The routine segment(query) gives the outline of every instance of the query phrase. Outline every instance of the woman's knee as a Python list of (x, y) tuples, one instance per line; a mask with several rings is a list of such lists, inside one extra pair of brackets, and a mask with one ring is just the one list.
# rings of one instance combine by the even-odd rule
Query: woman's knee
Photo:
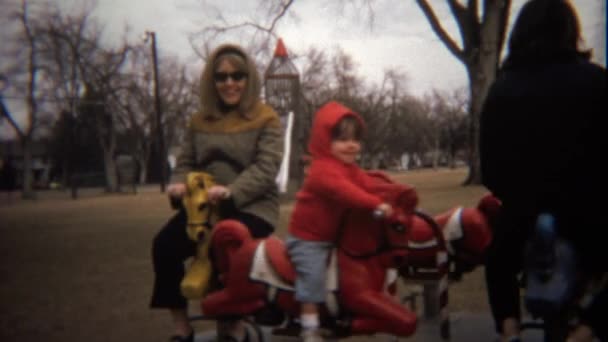
[(155, 260), (182, 260), (194, 254), (195, 250), (195, 243), (188, 239), (185, 226), (181, 225), (177, 227), (170, 224), (177, 223), (172, 220), (156, 234), (152, 241), (152, 255)]
[(237, 215), (233, 218), (243, 223), (247, 227), (251, 234), (253, 238), (266, 238), (274, 232), (274, 227), (263, 219), (259, 217), (248, 213), (242, 212)]
[(175, 249), (175, 245), (173, 247), (166, 237), (166, 233), (164, 235), (162, 230), (154, 236), (152, 243), (152, 257), (155, 262), (159, 261), (166, 260), (172, 255), (171, 251)]

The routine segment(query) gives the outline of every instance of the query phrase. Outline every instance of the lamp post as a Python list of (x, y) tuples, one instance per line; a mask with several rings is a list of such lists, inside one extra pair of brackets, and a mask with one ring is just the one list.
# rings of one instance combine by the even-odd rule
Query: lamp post
[(165, 184), (167, 176), (166, 163), (166, 156), (164, 144), (164, 136), (162, 126), (162, 115), (159, 90), (158, 65), (157, 57), (156, 36), (154, 31), (145, 31), (145, 40), (151, 39), (151, 48), (153, 63), (154, 89), (156, 119), (157, 144), (159, 155), (161, 176), (160, 185), (160, 191), (165, 193)]

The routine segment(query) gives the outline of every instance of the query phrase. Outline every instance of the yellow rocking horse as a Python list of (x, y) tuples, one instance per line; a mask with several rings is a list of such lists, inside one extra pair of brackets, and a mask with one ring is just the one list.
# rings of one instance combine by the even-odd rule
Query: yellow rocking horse
[(197, 243), (197, 248), (196, 253), (192, 260), (180, 285), (182, 294), (187, 298), (192, 300), (201, 298), (207, 293), (213, 270), (212, 264), (209, 258), (209, 253), (212, 229), (219, 219), (219, 211), (217, 205), (213, 205), (208, 199), (207, 192), (208, 188), (215, 184), (211, 175), (203, 172), (192, 172), (187, 175), (187, 190), (185, 195), (182, 200), (182, 203), (187, 215), (187, 233), (190, 239)]

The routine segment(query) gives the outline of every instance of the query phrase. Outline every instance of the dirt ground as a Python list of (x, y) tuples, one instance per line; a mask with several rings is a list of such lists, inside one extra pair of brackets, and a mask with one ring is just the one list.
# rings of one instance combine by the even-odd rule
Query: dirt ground
[[(153, 277), (150, 252), (151, 241), (155, 234), (172, 213), (166, 196), (156, 187), (141, 187), (137, 194), (105, 195), (99, 188), (82, 191), (79, 200), (69, 199), (69, 192), (42, 192), (36, 201), (20, 201), (15, 194), (9, 201), (6, 193), (0, 193), (0, 341), (9, 342), (50, 341), (166, 341), (172, 330), (168, 313), (149, 309), (148, 305)], [(420, 206), (432, 214), (459, 204), (474, 205), (485, 191), (482, 187), (460, 187), (466, 174), (465, 170), (455, 170), (415, 171), (393, 175), (399, 180), (417, 187), (421, 201)], [(464, 281), (452, 286), (450, 292), (450, 307), (452, 311), (488, 312), (482, 269), (465, 276)], [(287, 201), (282, 207), (279, 235), (283, 235), (291, 207)], [(196, 325), (199, 331), (211, 328), (209, 322)], [(192, 303), (192, 313), (198, 313), (197, 303)]]

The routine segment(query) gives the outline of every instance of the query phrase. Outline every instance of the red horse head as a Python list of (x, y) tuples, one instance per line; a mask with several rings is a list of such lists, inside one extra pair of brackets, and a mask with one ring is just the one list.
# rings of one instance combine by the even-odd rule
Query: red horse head
[(412, 232), (409, 243), (410, 250), (409, 261), (400, 268), (400, 274), (405, 277), (411, 277), (415, 278), (419, 275), (416, 269), (430, 269), (437, 266), (437, 252), (444, 251), (448, 254), (448, 261), (454, 265), (450, 269), (450, 276), (454, 279), (459, 279), (462, 273), (470, 271), (483, 262), (486, 251), (492, 240), (492, 233), (491, 226), (498, 214), (501, 205), (499, 200), (491, 194), (486, 194), (478, 203), (476, 207), (456, 207), (432, 217), (421, 212), (415, 212), (411, 226)]
[(345, 254), (360, 259), (365, 256), (389, 256), (396, 258), (388, 261), (383, 266), (390, 267), (395, 267), (403, 263), (407, 252), (407, 246), (409, 238), (409, 230), (418, 200), (417, 194), (413, 188), (407, 185), (395, 183), (381, 173), (369, 172), (376, 181), (371, 190), (386, 202), (391, 204), (393, 208), (393, 214), (389, 217), (380, 219), (364, 211), (351, 211), (345, 218), (339, 233), (337, 247)]

